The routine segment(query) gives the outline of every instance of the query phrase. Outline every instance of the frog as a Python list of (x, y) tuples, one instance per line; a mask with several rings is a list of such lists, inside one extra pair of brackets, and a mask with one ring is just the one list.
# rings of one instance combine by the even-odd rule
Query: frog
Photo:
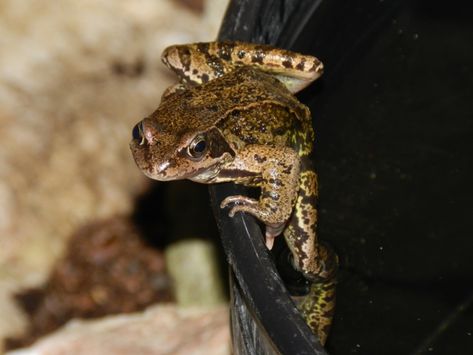
[(314, 133), (310, 110), (294, 96), (323, 74), (323, 63), (315, 57), (266, 45), (233, 41), (173, 45), (165, 49), (162, 55), (162, 62), (178, 76), (179, 82), (166, 90), (157, 109), (134, 126), (130, 146), (135, 162), (145, 175), (155, 180), (166, 181), (185, 179), (205, 184), (230, 182), (260, 189), (259, 199), (242, 195), (227, 196), (220, 205), (232, 218), (237, 213), (246, 213), (258, 219), (265, 227), (264, 237), (267, 248), (271, 250), (275, 238), (282, 234), (289, 248), (292, 266), (303, 274), (309, 285), (307, 295), (293, 298), (307, 323), (322, 344), (326, 342), (335, 306), (335, 292), (338, 258), (330, 248), (317, 239), (317, 211), (318, 181), (311, 157), (314, 139)]

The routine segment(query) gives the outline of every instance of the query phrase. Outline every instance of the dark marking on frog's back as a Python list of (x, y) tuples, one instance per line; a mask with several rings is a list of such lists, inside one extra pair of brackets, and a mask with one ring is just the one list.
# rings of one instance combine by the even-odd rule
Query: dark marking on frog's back
[(257, 154), (255, 154), (254, 157), (255, 161), (261, 164), (262, 163), (266, 162), (267, 160), (267, 158), (263, 156), (261, 156)]
[(220, 42), (218, 54), (223, 60), (230, 61), (232, 58), (232, 54), (234, 50), (235, 44), (235, 42), (222, 42), (221, 44)]

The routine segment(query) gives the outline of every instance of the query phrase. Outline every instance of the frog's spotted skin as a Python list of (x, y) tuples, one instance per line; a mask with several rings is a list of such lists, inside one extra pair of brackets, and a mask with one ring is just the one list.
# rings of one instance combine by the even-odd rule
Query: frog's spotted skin
[(294, 265), (311, 283), (309, 294), (296, 301), (307, 323), (324, 344), (327, 337), (335, 302), (335, 275), (337, 267), (337, 258), (329, 249), (318, 243), (316, 231), (317, 219), (316, 201), (317, 197), (317, 177), (310, 160), (314, 137), (310, 112), (291, 93), (299, 90), (321, 75), (323, 66), (316, 58), (267, 46), (234, 42), (223, 42), (172, 46), (163, 52), (163, 61), (178, 74), (181, 83), (167, 90), (160, 105), (154, 113), (135, 126), (131, 147), (136, 163), (147, 176), (161, 181), (187, 179), (203, 183), (217, 183), (229, 181), (262, 189), (258, 200), (245, 196), (229, 196), (222, 202), (221, 207), (230, 207), (230, 217), (237, 212), (250, 213), (266, 225), (266, 242), (270, 249), (275, 237), (283, 232), (292, 255)]
[(306, 157), (302, 157), (299, 192), (291, 219), (284, 232), (285, 239), (292, 253), (294, 266), (303, 272), (308, 280), (312, 281), (309, 294), (298, 301), (298, 306), (305, 318), (308, 325), (319, 337), (320, 341), (324, 344), (329, 332), (335, 306), (336, 273), (338, 266), (337, 256), (328, 248), (318, 242), (316, 233), (317, 217), (316, 203), (318, 190), (317, 185), (317, 176), (313, 170), (311, 161)]
[(211, 42), (186, 45), (177, 45), (169, 47), (163, 52), (162, 59), (165, 64), (176, 73), (181, 80), (189, 84), (202, 84), (221, 76), (233, 70), (239, 66), (250, 66), (275, 75), (293, 93), (298, 92), (315, 80), (323, 73), (323, 65), (317, 58), (279, 49), (265, 45), (236, 42)]

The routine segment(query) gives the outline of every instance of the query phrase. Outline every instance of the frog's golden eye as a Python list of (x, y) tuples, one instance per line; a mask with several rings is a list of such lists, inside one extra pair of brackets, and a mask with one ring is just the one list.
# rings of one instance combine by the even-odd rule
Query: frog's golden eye
[(132, 131), (132, 136), (133, 140), (135, 140), (140, 141), (139, 145), (143, 145), (145, 142), (145, 138), (143, 130), (143, 123), (142, 121), (137, 124), (134, 127)]
[(207, 144), (204, 138), (204, 137), (199, 135), (195, 138), (194, 139), (188, 147), (187, 152), (190, 157), (194, 159), (198, 159), (202, 158), (207, 149)]

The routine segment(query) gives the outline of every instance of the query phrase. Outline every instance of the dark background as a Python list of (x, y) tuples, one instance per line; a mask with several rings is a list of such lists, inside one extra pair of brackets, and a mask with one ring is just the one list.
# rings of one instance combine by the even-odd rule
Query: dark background
[(472, 238), (473, 216), (471, 203), (473, 179), (471, 157), (473, 150), (473, 14), (465, 2), (416, 1), (406, 2), (375, 1), (357, 2), (327, 1), (320, 4), (292, 48), (319, 57), (327, 66), (322, 80), (299, 96), (312, 110), (316, 135), (315, 157), (320, 183), (320, 236), (336, 248), (341, 261), (336, 315), (327, 350), (333, 354), (468, 354), (473, 353), (473, 285)]

